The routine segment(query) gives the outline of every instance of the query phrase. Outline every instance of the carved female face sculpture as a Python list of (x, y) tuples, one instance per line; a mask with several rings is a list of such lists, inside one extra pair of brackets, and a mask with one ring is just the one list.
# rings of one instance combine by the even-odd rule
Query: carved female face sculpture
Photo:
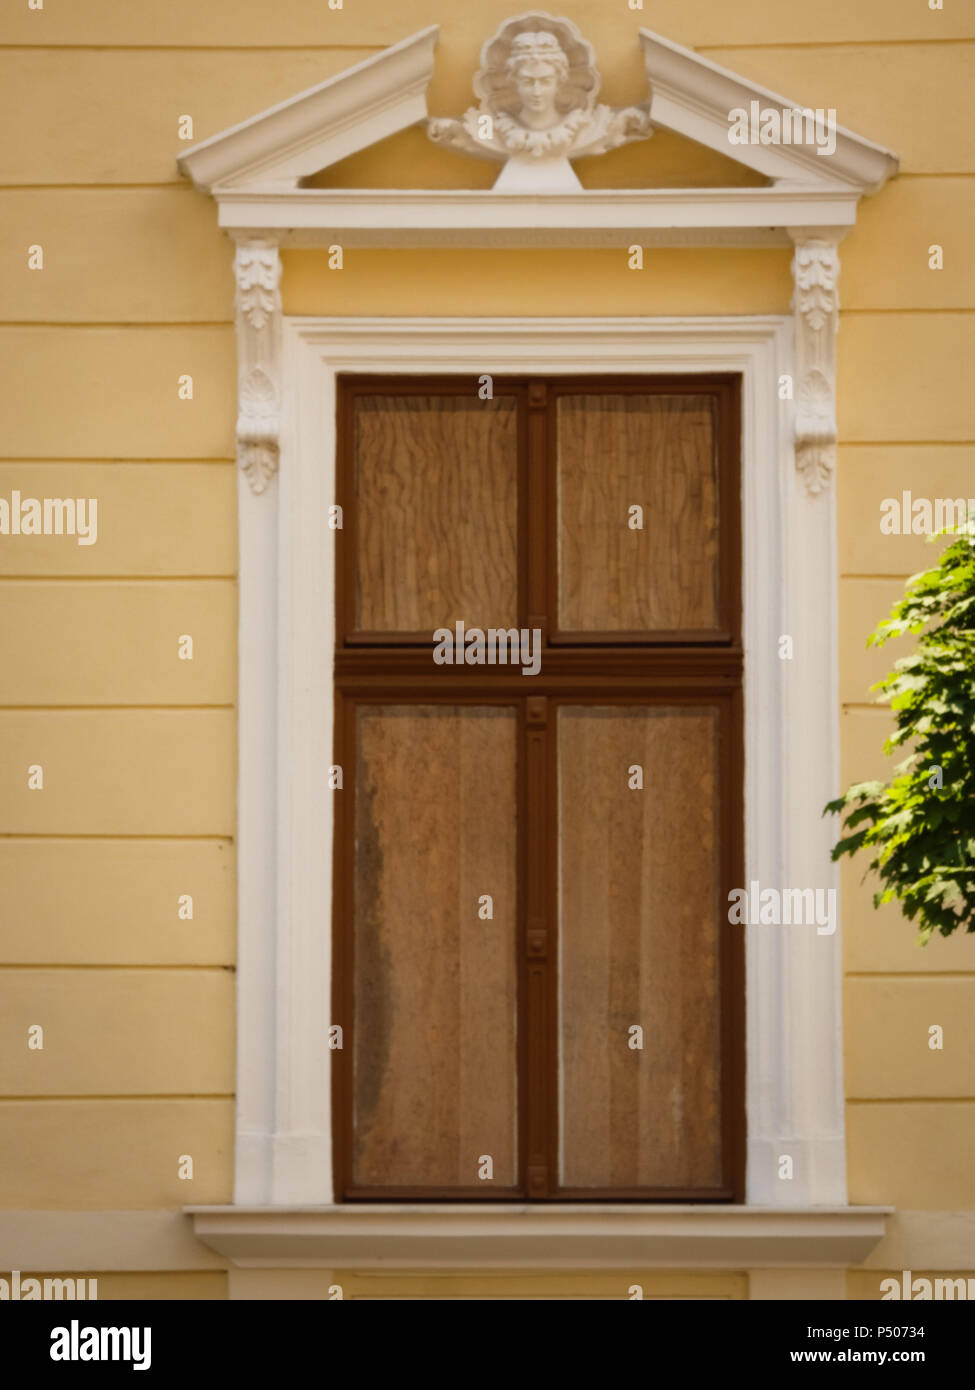
[(518, 118), (523, 125), (532, 130), (546, 130), (557, 124), (562, 118), (558, 108), (558, 98), (569, 69), (567, 57), (553, 34), (542, 32), (519, 34), (513, 43), (507, 66), (520, 100)]
[(559, 84), (558, 76), (551, 64), (543, 61), (522, 64), (516, 76), (516, 88), (521, 101), (520, 118), (522, 123), (534, 129), (544, 129), (554, 124), (559, 118), (556, 108), (556, 100)]
[(577, 192), (583, 187), (569, 163), (571, 159), (598, 154), (633, 140), (648, 138), (652, 131), (647, 104), (615, 110), (596, 101), (600, 82), (593, 49), (570, 20), (533, 10), (503, 23), (481, 50), (481, 65), (472, 83), (480, 105), (469, 107), (460, 119), (430, 118), (426, 127), (431, 140), (479, 157), (506, 161), (495, 187), (504, 192)]

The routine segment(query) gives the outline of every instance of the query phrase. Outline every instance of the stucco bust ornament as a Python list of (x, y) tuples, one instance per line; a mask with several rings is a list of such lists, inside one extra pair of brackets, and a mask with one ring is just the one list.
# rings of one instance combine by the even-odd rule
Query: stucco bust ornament
[(426, 122), (431, 140), (480, 157), (506, 161), (493, 187), (500, 192), (576, 192), (582, 187), (568, 160), (601, 153), (631, 141), (648, 138), (652, 133), (648, 110), (644, 105), (615, 109), (595, 101), (601, 84), (593, 49), (570, 20), (532, 11), (504, 23), (484, 47), (472, 87), (480, 105), (468, 109), (460, 119), (436, 118)]

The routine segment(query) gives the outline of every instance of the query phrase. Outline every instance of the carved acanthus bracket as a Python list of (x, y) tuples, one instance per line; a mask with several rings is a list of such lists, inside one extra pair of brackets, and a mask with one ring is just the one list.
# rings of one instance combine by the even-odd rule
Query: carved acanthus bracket
[(836, 336), (838, 321), (838, 294), (839, 258), (836, 239), (793, 231), (795, 250), (792, 266), (794, 285), (793, 304), (797, 377), (794, 390), (796, 464), (804, 490), (810, 494), (818, 494), (829, 486), (835, 470), (837, 435), (836, 408)]
[(236, 322), (238, 365), (238, 400), (237, 447), (238, 461), (254, 493), (262, 493), (277, 470), (279, 461), (281, 326), (282, 311), (280, 288), (281, 262), (277, 243), (265, 240), (238, 241), (234, 263), (236, 282)]

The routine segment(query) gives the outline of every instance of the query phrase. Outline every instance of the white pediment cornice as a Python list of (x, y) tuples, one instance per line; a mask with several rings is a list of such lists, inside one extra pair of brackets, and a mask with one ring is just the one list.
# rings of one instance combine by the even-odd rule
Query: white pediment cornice
[(426, 96), (440, 26), (430, 26), (341, 73), (191, 148), (177, 160), (180, 168), (202, 191), (217, 193), (224, 188), (297, 190), (299, 181), (427, 117)]
[(801, 111), (805, 108), (649, 30), (639, 30), (650, 91), (650, 116), (653, 124), (689, 138), (733, 159), (770, 179), (814, 187), (838, 183), (865, 193), (876, 192), (898, 169), (897, 155), (835, 124), (835, 150), (821, 153), (814, 145), (798, 143), (729, 143), (730, 113), (737, 110), (782, 114)]
[[(748, 230), (751, 213), (739, 221), (737, 211), (762, 203), (763, 227), (782, 230), (796, 223), (795, 198), (807, 195), (828, 207), (840, 200), (849, 214), (823, 217), (837, 226), (853, 225), (857, 197), (877, 190), (897, 169), (896, 155), (836, 125), (835, 149), (821, 155), (811, 144), (732, 143), (728, 113), (736, 109), (783, 113), (801, 110), (796, 104), (644, 28), (639, 32), (649, 83), (648, 109), (651, 126), (695, 141), (773, 181), (761, 198), (747, 198), (741, 188), (709, 189), (702, 203), (699, 190), (646, 189), (614, 191), (579, 189), (567, 199), (564, 192), (532, 192), (522, 183), (513, 191), (572, 223), (571, 208), (624, 197), (647, 208), (647, 225), (656, 232), (677, 208), (676, 228), (695, 219), (695, 207), (710, 206), (722, 196), (728, 205), (729, 240)], [(232, 234), (246, 234), (239, 210), (276, 196), (277, 216), (250, 224), (253, 231), (274, 233), (283, 197), (301, 212), (285, 224), (312, 233), (319, 218), (326, 227), (331, 200), (300, 183), (323, 169), (428, 118), (427, 97), (439, 27), (431, 26), (329, 79), (197, 145), (178, 158), (179, 168), (201, 189), (238, 210), (220, 219)], [(474, 220), (472, 245), (480, 235), (510, 227), (508, 187), (503, 183), (496, 190), (455, 200)], [(426, 199), (433, 209), (444, 205), (444, 192), (435, 190), (382, 190), (393, 223), (401, 206), (411, 213)], [(356, 191), (339, 191), (343, 206)], [(374, 189), (363, 201), (375, 209)], [(715, 227), (713, 213), (706, 216), (704, 226)], [(455, 220), (447, 231), (461, 231)], [(437, 225), (435, 210), (428, 220)]]
[(264, 190), (229, 189), (218, 193), (220, 226), (236, 239), (255, 237), (275, 242), (283, 248), (328, 248), (334, 242), (350, 248), (626, 248), (635, 243), (645, 247), (788, 247), (794, 242), (789, 229), (805, 226), (839, 238), (854, 226), (859, 195), (840, 185), (813, 187), (784, 184), (763, 188), (671, 188), (535, 194), (481, 190), (302, 189), (295, 193)]

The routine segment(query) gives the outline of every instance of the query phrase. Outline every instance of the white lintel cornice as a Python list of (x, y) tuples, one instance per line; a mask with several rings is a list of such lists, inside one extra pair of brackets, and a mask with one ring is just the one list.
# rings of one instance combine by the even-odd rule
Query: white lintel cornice
[(787, 112), (803, 107), (647, 29), (639, 30), (651, 95), (651, 121), (734, 159), (769, 178), (818, 183), (833, 179), (864, 193), (875, 193), (898, 170), (897, 156), (837, 124), (835, 152), (820, 154), (814, 146), (799, 144), (732, 144), (729, 139), (730, 113), (736, 109), (749, 110), (754, 101), (764, 111)]
[(218, 194), (220, 225), (232, 235), (272, 235), (285, 247), (321, 247), (339, 241), (344, 245), (373, 247), (462, 246), (472, 247), (599, 246), (627, 248), (629, 244), (668, 246), (716, 245), (755, 246), (790, 246), (789, 227), (850, 228), (855, 222), (858, 193), (839, 185), (814, 188), (779, 185), (767, 188), (677, 188), (626, 190), (587, 190), (530, 197), (479, 190), (299, 190), (293, 193), (238, 190)]
[(427, 117), (426, 92), (433, 69), (433, 55), (440, 27), (434, 25), (329, 79), (193, 147), (178, 159), (179, 168), (204, 192), (215, 192), (218, 188), (240, 186), (296, 189), (300, 180)]

